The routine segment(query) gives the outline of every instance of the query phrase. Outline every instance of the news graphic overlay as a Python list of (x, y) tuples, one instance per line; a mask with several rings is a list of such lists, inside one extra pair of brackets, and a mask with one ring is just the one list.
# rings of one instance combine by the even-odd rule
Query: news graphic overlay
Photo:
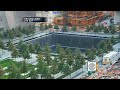
[(96, 62), (88, 62), (88, 71), (96, 71)]
[(53, 11), (52, 13), (56, 15), (60, 15), (60, 12), (58, 11)]
[(47, 22), (47, 17), (23, 17), (23, 21), (26, 22)]

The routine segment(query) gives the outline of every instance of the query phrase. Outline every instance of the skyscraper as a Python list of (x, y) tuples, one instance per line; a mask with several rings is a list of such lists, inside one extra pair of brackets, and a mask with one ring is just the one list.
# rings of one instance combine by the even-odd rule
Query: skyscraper
[(36, 15), (36, 11), (0, 11), (0, 30), (13, 29), (11, 28), (20, 27), (18, 26), (24, 27), (34, 24), (34, 22), (25, 22), (23, 21), (23, 17), (35, 17)]
[(114, 22), (115, 26), (116, 24), (120, 24), (120, 11), (114, 11)]

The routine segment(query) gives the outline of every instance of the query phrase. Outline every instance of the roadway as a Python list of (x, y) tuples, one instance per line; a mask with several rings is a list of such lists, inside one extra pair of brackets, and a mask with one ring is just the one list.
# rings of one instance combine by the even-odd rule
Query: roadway
[[(70, 78), (71, 79), (80, 79), (80, 78), (88, 73), (87, 69), (87, 65), (85, 68), (84, 66), (83, 72), (79, 70), (79, 73)], [(106, 69), (110, 66), (111, 66), (110, 64), (103, 65), (102, 62), (102, 57), (100, 57), (98, 61), (97, 59), (98, 64), (98, 68), (101, 68)], [(113, 65), (116, 61), (114, 61), (116, 60), (112, 61), (112, 65)], [(68, 79), (67, 77), (66, 79)]]
[[(77, 70), (64, 78), (62, 79), (78, 79), (87, 74), (88, 72), (87, 65), (88, 59), (86, 63), (83, 67), (83, 68)], [(95, 59), (95, 61), (99, 63), (99, 65), (102, 59), (101, 56), (99, 59)]]

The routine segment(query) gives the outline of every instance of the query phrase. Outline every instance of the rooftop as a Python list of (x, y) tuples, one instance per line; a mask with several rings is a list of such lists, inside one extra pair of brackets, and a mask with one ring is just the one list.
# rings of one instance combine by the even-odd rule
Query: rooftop
[(104, 56), (105, 57), (109, 57), (117, 53), (118, 52), (113, 51)]
[(116, 43), (118, 44), (113, 45), (113, 48), (120, 48), (120, 43)]

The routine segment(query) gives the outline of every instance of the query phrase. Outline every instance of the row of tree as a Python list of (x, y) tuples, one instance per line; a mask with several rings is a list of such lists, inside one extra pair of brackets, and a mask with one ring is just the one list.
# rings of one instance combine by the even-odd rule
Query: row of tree
[(104, 27), (103, 25), (99, 26), (101, 25), (95, 26), (97, 25), (90, 25), (92, 26), (87, 26), (86, 31), (87, 32), (91, 32), (89, 31), (96, 32), (101, 32), (115, 34), (116, 33), (116, 29), (114, 25), (110, 25), (109, 27)]
[(45, 24), (44, 26), (44, 24), (40, 24), (39, 30), (40, 29), (42, 31), (53, 28), (53, 25), (49, 24), (50, 25)]
[[(108, 26), (110, 27), (105, 27), (102, 25), (97, 25), (99, 26), (93, 25), (88, 26), (86, 28), (86, 32), (92, 32), (90, 31), (95, 32), (101, 32), (115, 34), (116, 32), (116, 27), (113, 25)], [(62, 28), (62, 31), (65, 32), (69, 31), (67, 26), (65, 24)], [(77, 30), (77, 26), (72, 26), (70, 30), (71, 31), (76, 31)], [(58, 25), (54, 25), (54, 27), (53, 28), (57, 30), (59, 29)]]
[[(12, 30), (7, 30), (2, 33), (0, 33), (0, 38), (3, 39), (5, 38), (10, 39), (14, 39), (16, 37), (20, 37), (24, 34), (28, 35), (33, 34), (35, 33), (35, 29), (33, 25), (30, 25), (30, 26), (22, 28), (21, 27), (10, 29)], [(94, 32), (100, 32), (109, 33), (113, 34), (116, 33), (116, 29), (114, 25), (110, 25), (108, 28), (103, 26), (102, 24), (102, 26), (98, 25), (99, 26), (93, 25), (89, 26), (87, 26), (86, 31), (87, 32), (93, 31)], [(44, 24), (40, 24), (39, 30), (40, 29), (42, 31), (53, 28), (57, 30), (59, 30), (59, 26), (58, 25), (54, 25), (54, 26), (50, 24), (49, 25), (45, 24), (44, 26)], [(64, 32), (67, 32), (68, 30), (68, 28), (65, 24), (62, 28), (63, 33)], [(70, 31), (76, 31), (77, 29), (77, 27), (75, 26), (73, 26)]]
[(22, 28), (21, 27), (10, 29), (12, 30), (7, 30), (0, 33), (0, 38), (3, 39), (10, 39), (11, 40), (15, 38), (16, 37), (20, 37), (24, 34), (28, 35), (36, 33), (35, 32), (34, 26), (30, 25), (30, 26)]
[[(42, 31), (53, 28), (53, 29), (58, 30), (59, 30), (59, 27), (56, 23), (53, 27), (51, 24), (47, 25), (45, 25), (41, 24), (40, 27), (41, 32)], [(67, 32), (68, 30), (67, 26), (65, 24), (62, 28), (63, 33), (64, 32)], [(77, 29), (76, 25), (75, 27), (74, 25), (71, 29), (71, 31), (76, 31)]]

